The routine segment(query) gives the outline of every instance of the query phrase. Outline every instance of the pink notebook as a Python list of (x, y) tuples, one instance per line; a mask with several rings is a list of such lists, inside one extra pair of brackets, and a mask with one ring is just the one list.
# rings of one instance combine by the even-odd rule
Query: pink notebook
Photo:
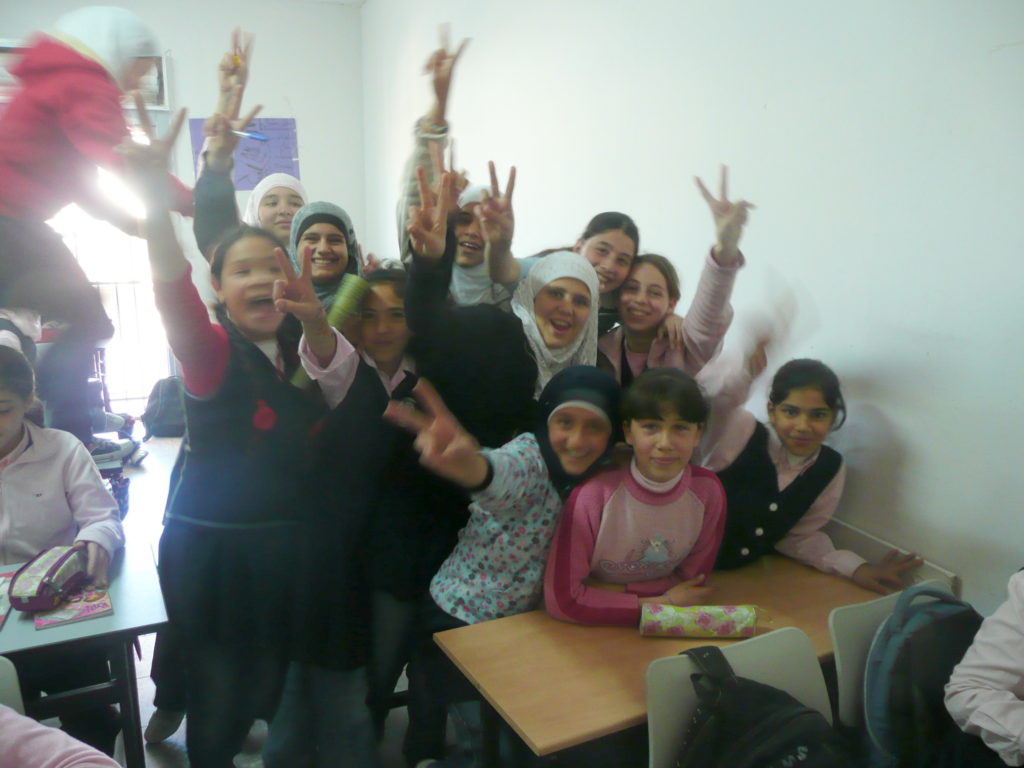
[(97, 590), (85, 589), (72, 594), (67, 602), (54, 609), (37, 613), (33, 616), (36, 630), (99, 617), (113, 613), (113, 606), (109, 593), (105, 590)]

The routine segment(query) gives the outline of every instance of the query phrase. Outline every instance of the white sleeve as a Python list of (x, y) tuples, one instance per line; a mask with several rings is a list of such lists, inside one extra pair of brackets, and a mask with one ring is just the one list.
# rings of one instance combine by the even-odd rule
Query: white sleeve
[(90, 454), (82, 444), (75, 440), (63, 462), (63, 481), (69, 507), (78, 529), (75, 541), (92, 541), (103, 547), (111, 556), (124, 545), (124, 536), (118, 504), (107, 488)]
[(945, 705), (951, 716), (964, 731), (980, 736), (988, 747), (995, 751), (1008, 766), (1024, 766), (1024, 625), (1024, 573), (1019, 572), (1010, 579), (1008, 600), (991, 616), (986, 619), (960, 664), (954, 670), (945, 690)]

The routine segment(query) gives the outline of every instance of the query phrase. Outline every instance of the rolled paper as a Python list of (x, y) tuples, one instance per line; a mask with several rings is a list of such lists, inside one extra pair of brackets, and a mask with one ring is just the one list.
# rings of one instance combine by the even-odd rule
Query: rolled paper
[(646, 636), (688, 637), (703, 638), (738, 638), (751, 637), (755, 634), (758, 617), (756, 605), (678, 606), (654, 603), (644, 603), (641, 607), (640, 634)]
[[(339, 330), (344, 323), (358, 308), (360, 303), (370, 286), (369, 282), (360, 276), (349, 273), (344, 276), (340, 285), (334, 296), (331, 306), (327, 314), (327, 321), (330, 326)], [(303, 368), (299, 367), (292, 376), (291, 384), (302, 389), (310, 380)]]

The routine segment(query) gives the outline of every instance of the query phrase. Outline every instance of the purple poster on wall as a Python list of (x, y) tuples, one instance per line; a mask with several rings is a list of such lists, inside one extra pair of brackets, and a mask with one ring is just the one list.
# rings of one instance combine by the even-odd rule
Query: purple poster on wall
[[(257, 118), (250, 123), (246, 130), (263, 134), (266, 138), (265, 142), (249, 138), (241, 138), (235, 154), (235, 162), (232, 176), (236, 190), (252, 190), (263, 177), (275, 172), (288, 173), (300, 179), (298, 157), (296, 126), (294, 118)], [(205, 118), (189, 119), (193, 158), (196, 163), (204, 141), (203, 126)]]

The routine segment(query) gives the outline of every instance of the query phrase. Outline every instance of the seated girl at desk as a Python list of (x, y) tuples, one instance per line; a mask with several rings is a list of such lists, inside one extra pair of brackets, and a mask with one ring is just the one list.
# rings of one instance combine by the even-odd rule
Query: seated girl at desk
[(705, 466), (717, 472), (727, 492), (729, 515), (716, 568), (738, 568), (774, 550), (820, 570), (845, 575), (862, 587), (884, 593), (903, 587), (903, 574), (922, 563), (915, 555), (890, 551), (881, 564), (871, 564), (852, 551), (836, 549), (827, 534), (820, 530), (831, 518), (841, 496), (846, 470), (839, 452), (822, 444), (829, 433), (844, 423), (846, 411), (837, 375), (819, 360), (793, 359), (780, 368), (772, 381), (767, 409), (771, 428), (757, 421), (755, 416), (741, 407), (747, 398), (752, 381), (764, 369), (763, 347), (753, 354), (742, 371), (732, 375), (714, 398), (711, 431), (702, 445)]
[[(48, 547), (72, 544), (86, 548), (89, 578), (96, 586), (106, 586), (109, 560), (125, 543), (117, 504), (106, 487), (86, 447), (68, 432), (37, 427), (24, 417), (34, 399), (34, 380), (32, 366), (20, 352), (0, 345), (0, 488), (0, 571), (4, 565), (26, 562)], [(109, 680), (104, 653), (44, 649), (18, 655), (15, 660), (24, 699), (35, 699), (43, 692), (56, 693)], [(111, 754), (118, 726), (109, 707), (100, 707), (61, 717), (65, 731)]]
[(499, 448), (480, 450), (475, 440), (460, 427), (428, 384), (419, 383), (416, 394), (427, 410), (426, 415), (393, 401), (386, 412), (391, 419), (417, 432), (416, 447), (425, 466), (471, 490), (470, 520), (460, 534), (458, 544), (432, 580), (421, 635), (414, 651), (417, 663), (409, 667), (425, 676), (418, 689), (430, 694), (410, 701), (411, 720), (418, 728), (407, 737), (406, 756), (410, 763), (441, 755), (447, 702), (459, 699), (459, 675), (432, 641), (432, 633), (533, 610), (541, 600), (543, 571), (548, 547), (566, 495), (598, 466), (608, 454), (618, 411), (619, 387), (609, 375), (591, 366), (576, 366), (555, 374), (540, 395), (535, 428)]
[(709, 409), (694, 378), (676, 369), (660, 368), (643, 372), (625, 394), (622, 408), (626, 441), (633, 447), (634, 457), (629, 466), (606, 471), (581, 486), (570, 496), (551, 548), (544, 583), (546, 609), (554, 618), (581, 623), (631, 625), (639, 623), (641, 602), (657, 602), (683, 606), (705, 603), (711, 588), (700, 586), (714, 565), (725, 522), (725, 492), (712, 472), (690, 465), (690, 459), (700, 439)]
[(985, 620), (960, 664), (955, 668), (945, 690), (945, 705), (951, 716), (965, 732), (978, 736), (984, 744), (965, 742), (973, 766), (1024, 765), (1024, 571), (1013, 574), (1008, 585), (1008, 598), (995, 613)]

